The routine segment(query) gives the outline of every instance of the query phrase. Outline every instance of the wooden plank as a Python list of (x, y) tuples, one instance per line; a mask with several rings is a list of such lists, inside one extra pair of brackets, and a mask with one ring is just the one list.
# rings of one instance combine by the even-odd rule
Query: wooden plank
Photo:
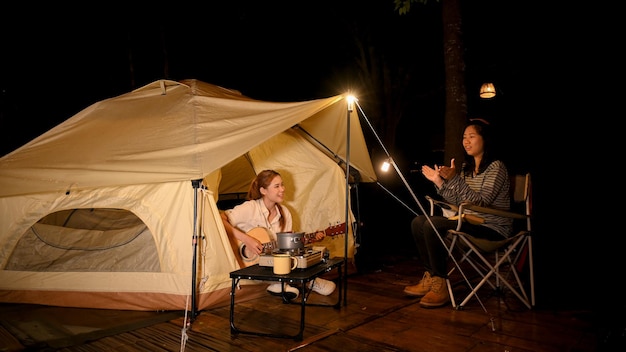
[[(187, 351), (300, 351), (307, 352), (348, 351), (468, 351), (574, 351), (582, 352), (599, 350), (597, 316), (592, 312), (561, 309), (527, 309), (515, 303), (516, 299), (507, 295), (491, 297), (483, 301), (487, 314), (477, 300), (471, 300), (463, 310), (456, 310), (449, 306), (436, 309), (424, 309), (419, 306), (419, 298), (403, 295), (404, 286), (416, 283), (422, 270), (413, 258), (397, 261), (380, 271), (350, 275), (348, 279), (348, 305), (339, 309), (311, 306), (306, 309), (303, 341), (240, 334), (231, 335), (229, 322), (230, 306), (201, 311), (189, 328), (183, 329), (185, 319), (181, 316), (123, 332), (114, 332), (111, 336), (101, 337), (59, 349), (64, 352), (85, 352), (109, 350), (122, 351), (181, 351), (181, 346)], [(295, 334), (299, 329), (300, 304), (284, 304), (280, 298), (265, 293), (257, 297), (237, 303), (237, 326), (271, 332), (277, 330)], [(327, 298), (313, 293), (309, 296), (309, 302), (335, 303), (338, 297), (336, 292)], [(38, 316), (24, 312), (25, 320), (34, 319)], [(99, 320), (93, 317), (84, 319), (93, 324)], [(74, 317), (77, 326), (81, 324), (80, 319)], [(104, 325), (112, 331), (109, 320)], [(12, 334), (12, 329), (5, 329), (4, 333)], [(132, 322), (140, 324), (141, 319)], [(17, 335), (14, 340), (20, 341)]]

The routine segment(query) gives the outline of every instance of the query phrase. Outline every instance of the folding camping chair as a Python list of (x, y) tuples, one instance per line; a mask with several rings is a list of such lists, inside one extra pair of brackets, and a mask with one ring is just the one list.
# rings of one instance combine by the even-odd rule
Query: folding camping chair
[[(467, 303), (472, 297), (476, 297), (485, 311), (487, 311), (479, 297), (479, 291), (486, 283), (497, 293), (503, 294), (507, 288), (512, 293), (529, 309), (535, 306), (533, 255), (532, 249), (531, 222), (532, 199), (531, 194), (531, 178), (529, 173), (522, 175), (515, 175), (512, 179), (512, 204), (511, 211), (505, 211), (463, 203), (459, 207), (428, 197), (432, 216), (436, 205), (447, 211), (456, 211), (458, 215), (458, 224), (456, 230), (449, 230), (446, 235), (446, 239), (449, 245), (448, 249), (451, 256), (461, 252), (460, 258), (455, 261), (455, 265), (450, 271), (448, 277), (456, 270), (460, 271), (466, 284), (469, 286), (470, 292), (461, 299), (457, 305), (451, 283), (448, 278), (448, 285), (452, 306), (458, 310), (463, 309)], [(482, 213), (489, 213), (514, 219), (514, 232), (512, 236), (500, 241), (492, 241), (474, 237), (470, 234), (460, 231), (463, 218), (467, 215), (466, 210)], [(470, 264), (463, 267), (474, 271), (479, 282), (473, 285), (470, 278), (461, 269), (463, 263)], [(526, 275), (520, 275), (527, 268)]]

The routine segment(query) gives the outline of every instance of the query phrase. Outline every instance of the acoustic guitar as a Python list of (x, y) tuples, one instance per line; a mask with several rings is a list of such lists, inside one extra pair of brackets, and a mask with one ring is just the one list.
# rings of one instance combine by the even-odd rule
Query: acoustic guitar
[[(273, 240), (273, 236), (269, 229), (262, 227), (255, 227), (247, 232), (248, 235), (260, 241), (263, 245), (262, 253), (269, 253), (278, 248), (277, 245), (277, 241)], [(247, 267), (259, 263), (259, 255), (255, 253), (250, 253), (243, 242), (238, 241), (238, 248), (235, 250), (238, 256), (239, 261), (242, 266)], [(345, 223), (341, 224), (333, 225), (324, 230), (325, 237), (331, 237), (343, 234), (344, 233)], [(304, 234), (303, 237), (306, 243), (316, 242), (315, 238), (317, 233), (322, 231), (317, 231), (312, 233)]]

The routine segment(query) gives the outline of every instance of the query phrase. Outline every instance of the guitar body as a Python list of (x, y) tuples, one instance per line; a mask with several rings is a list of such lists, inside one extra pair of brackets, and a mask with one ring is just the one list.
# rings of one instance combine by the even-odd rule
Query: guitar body
[[(256, 227), (247, 232), (247, 236), (248, 235), (258, 240), (263, 244), (264, 252), (268, 252), (275, 247), (276, 243), (273, 239), (269, 229), (262, 227)], [(249, 253), (246, 248), (245, 244), (239, 240), (238, 253), (242, 263), (245, 267), (253, 265), (258, 263), (259, 259), (259, 255), (254, 253)]]
[[(277, 242), (273, 240), (273, 236), (269, 229), (262, 227), (255, 227), (247, 232), (248, 235), (260, 241), (263, 245), (263, 252), (269, 253), (270, 252), (277, 248)], [(239, 263), (242, 267), (246, 267), (257, 264), (259, 261), (259, 255), (247, 250), (245, 244), (237, 240), (238, 244), (235, 250), (238, 257)], [(330, 227), (324, 230), (325, 237), (330, 237), (342, 234), (344, 233), (344, 223)], [(314, 242), (316, 233), (304, 234), (307, 243)]]

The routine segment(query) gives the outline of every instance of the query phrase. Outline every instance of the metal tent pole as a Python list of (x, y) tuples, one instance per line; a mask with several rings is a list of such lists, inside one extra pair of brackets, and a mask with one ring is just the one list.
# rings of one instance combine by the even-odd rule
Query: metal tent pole
[(346, 161), (345, 180), (346, 180), (345, 187), (345, 222), (344, 259), (344, 263), (343, 288), (344, 286), (343, 295), (344, 293), (343, 302), (344, 306), (347, 306), (348, 277), (348, 247), (350, 215), (350, 184), (349, 180), (350, 176), (350, 125), (351, 113), (354, 108), (354, 102), (352, 97), (347, 97), (347, 126), (346, 139), (347, 143), (346, 148), (346, 156), (345, 163)]
[(198, 190), (200, 187), (202, 179), (192, 180), (192, 184), (194, 191), (194, 207), (193, 224), (192, 250), (193, 254), (192, 265), (192, 278), (191, 287), (192, 291), (191, 312), (190, 321), (193, 322), (198, 314), (197, 309), (197, 289), (196, 285), (197, 269), (197, 263), (198, 233)]

